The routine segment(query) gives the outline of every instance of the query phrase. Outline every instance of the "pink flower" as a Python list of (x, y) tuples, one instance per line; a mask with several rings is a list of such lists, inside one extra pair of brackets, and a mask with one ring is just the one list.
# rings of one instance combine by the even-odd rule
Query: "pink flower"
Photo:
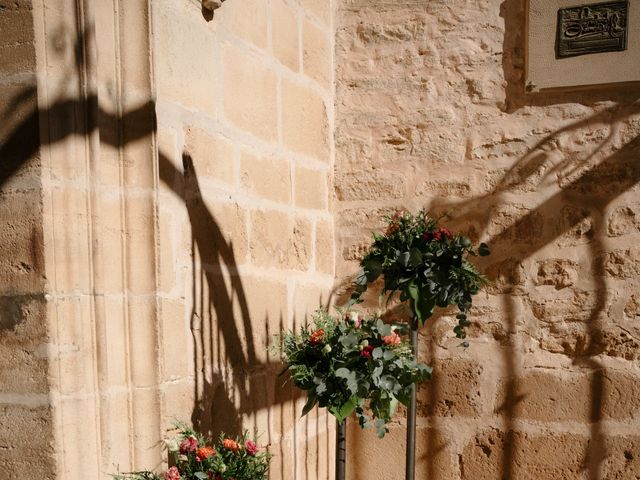
[(259, 450), (259, 448), (256, 443), (248, 439), (245, 443), (245, 449), (247, 453), (251, 456), (254, 456)]
[(188, 436), (190, 437), (186, 438), (181, 442), (180, 447), (180, 452), (181, 454), (185, 454), (190, 453), (196, 450), (198, 446), (198, 442), (196, 438), (193, 436)]
[(165, 480), (178, 480), (180, 479), (180, 475), (178, 470), (177, 467), (173, 466), (168, 470), (166, 471), (164, 476)]
[(390, 333), (392, 334), (383, 337), (383, 342), (387, 345), (399, 345), (401, 342), (401, 337), (395, 332)]

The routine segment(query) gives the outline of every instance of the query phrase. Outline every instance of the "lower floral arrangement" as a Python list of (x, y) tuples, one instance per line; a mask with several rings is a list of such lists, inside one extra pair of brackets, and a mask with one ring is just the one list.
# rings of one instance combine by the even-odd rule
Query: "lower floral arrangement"
[(243, 437), (229, 438), (222, 433), (216, 442), (185, 426), (180, 426), (178, 435), (166, 442), (169, 450), (169, 458), (175, 464), (161, 474), (147, 471), (113, 474), (114, 480), (263, 480), (268, 479), (268, 472), (271, 455), (259, 447), (255, 438), (251, 440), (246, 432)]

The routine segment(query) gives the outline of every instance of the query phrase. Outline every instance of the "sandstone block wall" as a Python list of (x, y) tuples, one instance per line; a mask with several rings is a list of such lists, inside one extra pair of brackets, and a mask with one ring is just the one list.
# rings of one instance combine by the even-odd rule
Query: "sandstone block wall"
[(0, 82), (2, 118), (13, 123), (0, 125), (2, 246), (0, 314), (0, 465), (10, 478), (106, 478), (117, 471), (161, 468), (166, 459), (161, 442), (176, 420), (191, 422), (207, 433), (261, 431), (260, 441), (275, 455), (271, 478), (327, 478), (332, 462), (331, 433), (333, 424), (322, 411), (299, 419), (304, 399), (277, 376), (282, 366), (266, 349), (278, 331), (301, 324), (328, 296), (334, 280), (334, 232), (329, 194), (333, 164), (333, 18), (330, 3), (287, 1), (228, 2), (213, 15), (193, 0), (149, 2), (0, 2)]
[[(33, 111), (37, 107), (36, 56), (32, 1), (0, 1), (0, 119), (0, 197), (0, 363), (0, 468), (7, 480), (16, 480), (33, 475), (43, 478), (50, 478), (54, 468), (52, 435), (53, 418), (48, 396), (46, 348), (48, 333), (46, 326), (45, 274), (43, 251), (41, 160), (37, 147), (39, 139), (38, 115)], [(26, 445), (44, 454), (35, 458), (29, 458), (24, 455)], [(36, 439), (31, 436), (33, 431), (42, 432)]]
[[(449, 226), (491, 243), (493, 253), (481, 266), (493, 281), (473, 307), (470, 348), (462, 351), (451, 331), (455, 320), (447, 312), (431, 320), (421, 335), (422, 358), (435, 368), (434, 379), (422, 389), (419, 399), (418, 477), (433, 479), (558, 479), (635, 478), (640, 475), (639, 404), (636, 390), (639, 382), (640, 330), (638, 322), (637, 214), (640, 142), (640, 92), (628, 86), (580, 92), (523, 95), (525, 1), (418, 1), (346, 0), (340, 3), (336, 23), (336, 179), (337, 277), (349, 280), (383, 214), (402, 208), (413, 210), (425, 206), (436, 212), (450, 212)], [(404, 463), (404, 423), (402, 419), (382, 443), (352, 428), (350, 442), (350, 478), (403, 479)]]
[(191, 420), (205, 432), (237, 431), (243, 428), (262, 432), (261, 441), (275, 454), (271, 478), (328, 478), (333, 468), (333, 422), (323, 410), (300, 419), (304, 398), (289, 385), (283, 388), (280, 361), (266, 350), (277, 332), (300, 325), (320, 304), (328, 301), (334, 277), (333, 220), (329, 196), (333, 163), (333, 20), (330, 2), (267, 1), (226, 1), (208, 22), (193, 2), (155, 1), (153, 17), (160, 184), (158, 200), (160, 250), (160, 291), (166, 335), (159, 346), (164, 357), (165, 425), (174, 417)]

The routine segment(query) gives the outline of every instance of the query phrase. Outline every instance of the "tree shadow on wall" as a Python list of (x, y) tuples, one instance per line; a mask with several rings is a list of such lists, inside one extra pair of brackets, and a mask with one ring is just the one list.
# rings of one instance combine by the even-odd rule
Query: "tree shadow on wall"
[[(295, 420), (299, 412), (295, 412), (295, 402), (302, 394), (278, 375), (282, 368), (281, 362), (267, 355), (266, 360), (260, 359), (255, 349), (256, 327), (263, 321), (266, 338), (283, 331), (283, 318), (279, 319), (278, 331), (270, 331), (274, 323), (267, 317), (260, 319), (251, 316), (243, 282), (239, 274), (232, 244), (226, 241), (221, 225), (206, 204), (193, 160), (187, 153), (182, 156), (182, 171), (175, 166), (166, 152), (158, 151), (158, 177), (185, 205), (192, 232), (192, 267), (193, 279), (191, 329), (195, 345), (193, 360), (196, 366), (195, 401), (191, 419), (195, 427), (213, 436), (222, 431), (232, 434), (241, 434), (242, 429), (257, 429), (257, 415), (266, 415), (268, 430), (261, 443), (271, 443), (272, 439), (280, 440), (281, 476), (286, 477), (285, 466), (295, 464), (284, 444), (285, 426), (291, 424), (296, 437)], [(81, 99), (65, 98), (55, 102), (47, 109), (37, 109), (36, 89), (26, 88), (9, 101), (2, 118), (12, 118), (13, 122), (0, 125), (0, 188), (4, 188), (16, 175), (31, 175), (28, 164), (42, 146), (53, 146), (74, 136), (87, 137), (97, 133), (101, 143), (122, 150), (129, 144), (155, 135), (157, 127), (155, 102), (150, 101), (121, 114), (114, 114), (99, 108), (96, 94)], [(300, 443), (300, 438), (294, 438), (292, 444), (296, 458), (301, 447), (305, 456), (313, 452), (309, 440)], [(306, 466), (308, 476), (319, 476), (320, 466), (316, 460), (315, 473)], [(86, 68), (82, 59), (77, 59), (76, 69)], [(42, 118), (47, 118), (47, 129), (40, 131)], [(243, 419), (252, 418), (254, 425), (250, 428)], [(320, 445), (315, 445), (317, 459)]]

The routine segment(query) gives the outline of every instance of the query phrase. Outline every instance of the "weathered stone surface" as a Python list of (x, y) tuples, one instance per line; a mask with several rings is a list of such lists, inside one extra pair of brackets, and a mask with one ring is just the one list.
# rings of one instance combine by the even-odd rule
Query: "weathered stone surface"
[(303, 36), (303, 67), (305, 74), (312, 78), (325, 87), (328, 87), (332, 78), (332, 65), (330, 62), (331, 58), (329, 54), (331, 47), (331, 41), (325, 30), (317, 27), (310, 20), (304, 19), (302, 28)]
[(606, 450), (606, 455), (603, 464), (603, 472), (602, 476), (603, 480), (634, 480), (640, 478), (640, 437), (636, 436), (622, 436), (614, 437), (605, 437), (604, 447)]
[(557, 290), (574, 285), (578, 278), (578, 265), (575, 261), (560, 259), (549, 259), (538, 262), (538, 266), (536, 282), (537, 285), (553, 285)]
[(508, 434), (497, 430), (485, 430), (474, 437), (465, 447), (460, 459), (462, 479), (489, 478), (520, 478), (530, 480), (541, 478), (568, 480), (582, 478), (588, 446), (588, 437), (572, 434), (552, 434), (537, 436), (521, 433)]
[(591, 413), (592, 397), (591, 387), (592, 377), (588, 371), (580, 372), (574, 372), (552, 371), (544, 369), (532, 369), (513, 380), (513, 391), (510, 387), (511, 383), (506, 380), (501, 384), (496, 401), (496, 413), (503, 414), (511, 408), (515, 417), (523, 419), (546, 422), (559, 422), (566, 421), (589, 422)]
[(258, 61), (249, 54), (235, 47), (227, 46), (224, 50), (224, 115), (236, 127), (249, 132), (262, 139), (274, 142), (277, 138), (277, 78), (274, 72), (264, 64)]
[(249, 193), (258, 197), (286, 204), (290, 203), (292, 195), (290, 166), (288, 162), (275, 156), (260, 157), (243, 151), (241, 158), (241, 182), (243, 186)]
[(453, 358), (441, 361), (433, 365), (434, 371), (432, 380), (425, 383), (419, 391), (418, 410), (420, 416), (477, 416), (481, 413), (483, 400), (481, 391), (482, 365), (472, 360)]
[(329, 126), (326, 106), (322, 98), (309, 88), (285, 80), (282, 84), (282, 123), (284, 143), (285, 147), (295, 152), (311, 156), (322, 161), (328, 161), (329, 147)]
[(376, 200), (385, 200), (402, 198), (405, 193), (405, 184), (401, 176), (397, 174), (389, 172), (382, 172), (367, 172), (347, 173), (338, 176), (336, 180), (336, 193), (339, 201)]
[(609, 236), (616, 237), (638, 231), (640, 228), (640, 218), (638, 206), (627, 206), (619, 207), (614, 211), (611, 214), (608, 221), (608, 232)]
[(296, 72), (300, 70), (300, 44), (297, 12), (294, 8), (286, 3), (282, 0), (274, 0), (271, 5), (272, 27), (272, 40), (274, 56), (287, 67)]
[(618, 249), (605, 254), (602, 260), (604, 267), (605, 273), (609, 276), (622, 279), (637, 278), (640, 273), (640, 248), (633, 247), (628, 249)]

